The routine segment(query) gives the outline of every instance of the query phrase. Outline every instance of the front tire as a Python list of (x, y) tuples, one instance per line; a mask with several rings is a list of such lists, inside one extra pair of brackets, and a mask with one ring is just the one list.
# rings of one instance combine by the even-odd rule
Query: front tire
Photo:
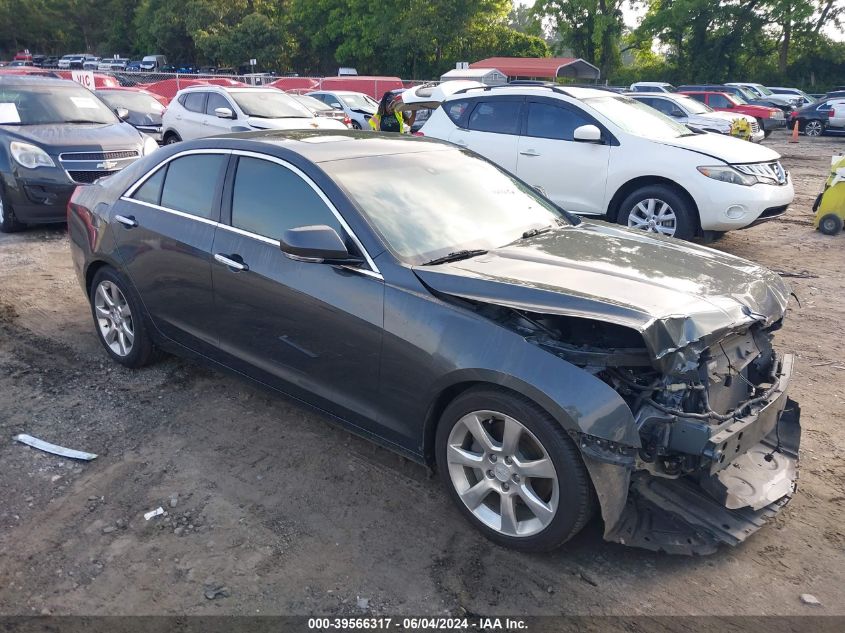
[(147, 325), (141, 303), (124, 277), (111, 267), (104, 267), (97, 272), (91, 285), (90, 304), (96, 332), (102, 345), (113, 360), (127, 367), (140, 368), (152, 362), (155, 356), (155, 349)]
[(352, 128), (356, 130), (361, 130), (362, 128), (361, 124), (357, 121), (355, 120), (353, 120), (351, 124), (352, 124)]
[(518, 394), (494, 387), (471, 389), (457, 397), (445, 410), (438, 425), (435, 443), (438, 470), (450, 496), (467, 519), (490, 540), (506, 547), (527, 551), (547, 551), (562, 545), (581, 530), (594, 514), (595, 501), (590, 479), (577, 448), (567, 434), (551, 416), (530, 400)]
[(2, 189), (0, 189), (0, 232), (7, 233), (11, 233), (19, 231), (26, 227), (25, 225), (19, 222), (16, 217), (10, 203), (8, 201)]
[(620, 206), (617, 218), (618, 224), (688, 241), (693, 238), (697, 228), (696, 213), (689, 200), (674, 187), (659, 184), (640, 187), (624, 199)]
[(180, 142), (181, 140), (180, 136), (176, 133), (171, 131), (166, 133), (163, 139), (163, 144), (166, 145), (174, 144)]

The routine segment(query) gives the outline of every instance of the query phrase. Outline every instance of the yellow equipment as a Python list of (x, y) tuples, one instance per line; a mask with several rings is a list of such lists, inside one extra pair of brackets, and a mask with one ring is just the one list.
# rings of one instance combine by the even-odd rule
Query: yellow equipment
[(845, 155), (838, 155), (831, 158), (831, 172), (826, 182), (824, 190), (817, 198), (813, 208), (815, 212), (814, 227), (827, 235), (835, 235), (842, 231), (845, 220)]

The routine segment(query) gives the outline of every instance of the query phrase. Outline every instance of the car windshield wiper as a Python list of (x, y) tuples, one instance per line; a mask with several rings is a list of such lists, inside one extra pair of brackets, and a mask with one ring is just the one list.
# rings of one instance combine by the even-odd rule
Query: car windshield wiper
[(540, 228), (534, 228), (524, 231), (521, 236), (521, 239), (525, 239), (549, 232), (552, 228), (552, 225)]
[(62, 123), (71, 124), (104, 124), (108, 122), (101, 121), (82, 119), (72, 119), (70, 120), (66, 120)]
[(462, 250), (453, 252), (446, 255), (423, 263), (424, 266), (434, 265), (462, 260), (485, 254), (489, 251), (482, 249), (476, 249), (474, 250)]

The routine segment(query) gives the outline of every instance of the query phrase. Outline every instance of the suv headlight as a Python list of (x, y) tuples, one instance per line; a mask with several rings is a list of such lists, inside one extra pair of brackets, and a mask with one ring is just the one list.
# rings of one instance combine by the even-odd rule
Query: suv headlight
[(160, 148), (158, 144), (151, 136), (145, 135), (144, 136), (142, 155), (146, 156), (150, 154)]
[(15, 161), (24, 167), (32, 169), (43, 166), (46, 167), (54, 167), (55, 164), (51, 158), (45, 151), (38, 147), (28, 143), (14, 141), (10, 143), (10, 152)]
[(704, 175), (710, 178), (723, 182), (746, 186), (751, 186), (757, 183), (758, 179), (754, 176), (744, 174), (729, 166), (700, 166), (696, 169)]

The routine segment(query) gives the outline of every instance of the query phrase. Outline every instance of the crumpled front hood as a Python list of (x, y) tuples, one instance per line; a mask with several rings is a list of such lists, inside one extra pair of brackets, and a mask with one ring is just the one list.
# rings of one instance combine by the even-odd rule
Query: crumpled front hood
[(583, 222), (578, 226), (564, 228), (514, 243), (474, 258), (440, 265), (414, 267), (414, 272), (425, 284), (438, 293), (534, 312), (587, 318), (619, 324), (640, 331), (653, 359), (676, 369), (688, 362), (696, 363), (699, 352), (731, 331), (759, 322), (770, 325), (783, 317), (791, 292), (778, 275), (759, 265), (712, 249), (602, 223)]

